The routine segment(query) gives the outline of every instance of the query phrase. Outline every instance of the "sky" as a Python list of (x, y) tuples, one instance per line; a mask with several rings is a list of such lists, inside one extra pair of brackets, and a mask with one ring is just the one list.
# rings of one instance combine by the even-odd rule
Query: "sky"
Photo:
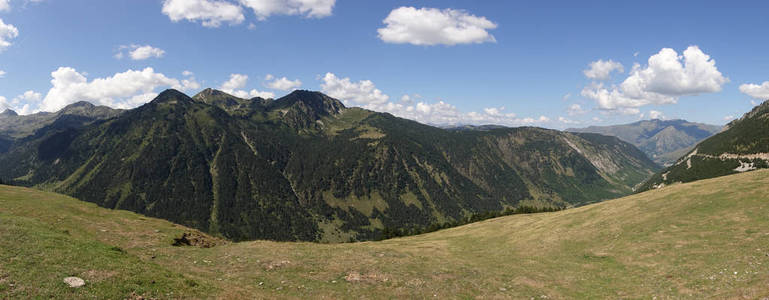
[(318, 90), (343, 101), (348, 106), (358, 106), (435, 125), (486, 124), (563, 128), (627, 123), (649, 118), (678, 119), (722, 125), (769, 98), (769, 20), (768, 1), (495, 1), (283, 0), (0, 0), (0, 111), (9, 108), (23, 114), (55, 110), (81, 100), (118, 108), (132, 108), (142, 105), (168, 87), (193, 95), (208, 86), (242, 97), (278, 98), (296, 89)]

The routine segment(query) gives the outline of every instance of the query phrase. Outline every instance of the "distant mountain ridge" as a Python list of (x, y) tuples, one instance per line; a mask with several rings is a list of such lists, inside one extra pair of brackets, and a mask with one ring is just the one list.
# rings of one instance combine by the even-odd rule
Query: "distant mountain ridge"
[(645, 190), (662, 187), (675, 183), (692, 181), (754, 170), (769, 167), (769, 99), (739, 118), (726, 125), (723, 131), (699, 143), (692, 150), (675, 162), (675, 164), (659, 172), (645, 183), (639, 190)]
[(15, 111), (8, 109), (0, 114), (0, 136), (4, 136), (14, 138), (22, 138), (34, 134), (35, 131), (53, 123), (55, 120), (64, 115), (80, 116), (93, 120), (106, 119), (114, 117), (123, 112), (123, 110), (115, 109), (105, 106), (97, 106), (85, 101), (81, 101), (68, 105), (55, 113), (47, 112), (40, 112), (28, 115), (18, 115)]
[(59, 119), (0, 154), (0, 178), (19, 184), (57, 191), (110, 208), (124, 209), (163, 218), (235, 240), (256, 239), (323, 241), (337, 242), (376, 239), (385, 228), (412, 228), (466, 218), (473, 214), (519, 206), (574, 206), (625, 195), (657, 169), (656, 165), (635, 147), (616, 138), (594, 134), (570, 133), (532, 127), (458, 131), (446, 130), (381, 113), (343, 106), (342, 102), (318, 92), (295, 91), (279, 99), (242, 99), (209, 88), (192, 97), (170, 89), (143, 106), (81, 126), (68, 126), (70, 117)]
[(645, 120), (629, 124), (608, 126), (592, 126), (584, 128), (572, 128), (565, 130), (572, 132), (589, 132), (615, 136), (636, 146), (659, 165), (670, 165), (689, 150), (698, 142), (720, 131), (722, 127), (720, 126), (689, 122), (685, 120), (667, 120), (654, 119)]

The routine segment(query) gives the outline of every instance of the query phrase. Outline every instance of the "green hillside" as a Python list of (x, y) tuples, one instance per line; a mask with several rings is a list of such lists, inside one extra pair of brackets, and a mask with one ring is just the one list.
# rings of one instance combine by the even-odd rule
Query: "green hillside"
[(446, 130), (359, 108), (347, 108), (340, 101), (317, 92), (296, 91), (277, 100), (242, 99), (208, 88), (192, 98), (172, 89), (164, 92), (151, 102), (110, 119), (87, 124), (48, 127), (15, 143), (6, 154), (0, 154), (0, 178), (20, 185), (67, 194), (109, 208), (123, 209), (161, 218), (234, 240), (268, 239), (337, 242), (372, 240), (382, 237), (385, 229), (412, 229), (461, 220), (477, 214), (502, 211), (516, 206), (569, 207), (623, 196), (657, 170), (656, 165), (634, 147), (615, 138), (588, 134), (575, 134), (539, 128), (501, 128), (485, 131), (456, 131)]
[[(423, 235), (376, 242), (341, 244), (291, 243), (262, 241), (221, 244), (211, 248), (171, 247), (174, 238), (191, 229), (124, 211), (108, 210), (61, 195), (17, 187), (0, 186), (0, 298), (124, 298), (134, 295), (165, 298), (466, 298), (585, 299), (608, 298), (760, 299), (769, 295), (769, 206), (765, 201), (769, 190), (769, 169), (674, 186), (559, 212), (504, 217)], [(87, 285), (78, 289), (65, 288), (62, 278), (74, 275), (86, 279)]]
[(751, 171), (756, 169), (769, 168), (769, 100), (757, 106), (740, 118), (727, 124), (724, 130), (698, 144), (685, 155), (678, 159), (675, 164), (657, 173), (638, 189), (641, 191), (681, 182), (686, 182), (743, 172)]

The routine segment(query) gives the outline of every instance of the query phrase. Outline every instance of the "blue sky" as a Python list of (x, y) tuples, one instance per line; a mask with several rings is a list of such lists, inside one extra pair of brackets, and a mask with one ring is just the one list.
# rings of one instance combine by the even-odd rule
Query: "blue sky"
[[(680, 1), (421, 1), (283, 0), (114, 0), (106, 1), (0, 0), (0, 109), (8, 107), (24, 113), (56, 109), (78, 100), (129, 108), (140, 105), (165, 88), (175, 87), (191, 95), (206, 87), (220, 88), (243, 97), (285, 95), (295, 88), (324, 91), (351, 106), (361, 106), (435, 124), (453, 123), (525, 125), (559, 128), (625, 123), (652, 117), (675, 118), (718, 124), (741, 115), (761, 99), (769, 98), (769, 39), (767, 34), (769, 1)], [(589, 74), (591, 63), (600, 61)]]

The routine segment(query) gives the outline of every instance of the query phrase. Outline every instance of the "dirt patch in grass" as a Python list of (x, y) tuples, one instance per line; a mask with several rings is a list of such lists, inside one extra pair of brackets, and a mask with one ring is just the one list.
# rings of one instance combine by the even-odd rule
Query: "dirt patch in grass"
[(362, 274), (356, 271), (353, 271), (348, 273), (345, 277), (345, 281), (352, 283), (375, 283), (386, 282), (390, 280), (386, 275), (376, 272)]
[(269, 271), (281, 268), (287, 266), (291, 264), (291, 262), (287, 260), (282, 260), (280, 261), (275, 261), (267, 262), (263, 264), (264, 269)]
[(173, 246), (191, 246), (203, 248), (210, 248), (219, 245), (224, 244), (224, 242), (215, 238), (206, 235), (199, 232), (184, 232), (180, 238), (175, 238), (174, 241)]
[(114, 271), (98, 270), (89, 270), (82, 274), (82, 275), (88, 282), (95, 283), (100, 282), (104, 280), (114, 276), (118, 273)]

